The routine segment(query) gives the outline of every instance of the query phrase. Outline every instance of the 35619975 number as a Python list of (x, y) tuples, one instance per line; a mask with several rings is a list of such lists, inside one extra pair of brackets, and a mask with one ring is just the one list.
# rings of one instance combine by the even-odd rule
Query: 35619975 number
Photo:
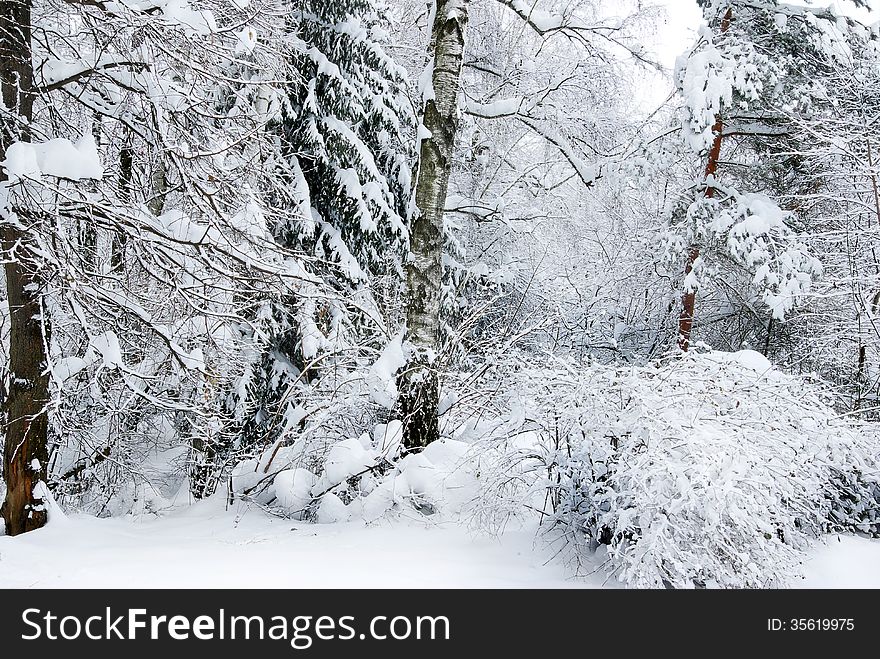
[(772, 618), (767, 621), (769, 631), (853, 631), (855, 627), (854, 619), (850, 618), (793, 618), (785, 620), (776, 618)]

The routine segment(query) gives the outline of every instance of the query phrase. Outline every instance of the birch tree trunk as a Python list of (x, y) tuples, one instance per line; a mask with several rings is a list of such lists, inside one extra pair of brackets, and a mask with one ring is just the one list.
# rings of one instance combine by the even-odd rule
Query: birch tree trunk
[(458, 122), (458, 98), (467, 20), (468, 0), (437, 0), (432, 33), (433, 54), (432, 91), (426, 95), (423, 122), (425, 136), (421, 143), (415, 198), (417, 211), (410, 224), (411, 255), (407, 267), (407, 340), (410, 351), (407, 365), (400, 378), (399, 407), (403, 421), (405, 445), (410, 448), (423, 447), (440, 437), (437, 411), (439, 400), (439, 378), (435, 363), (440, 346), (440, 308), (444, 238), (444, 212)]
[[(29, 222), (25, 209), (13, 207), (4, 194), (0, 234), (2, 246), (10, 321), (10, 339), (8, 392), (3, 401), (4, 460), (3, 465), (7, 491), (2, 510), (7, 535), (15, 535), (41, 527), (47, 520), (46, 507), (37, 484), (45, 481), (48, 458), (47, 449), (49, 387), (48, 364), (41, 306), (41, 285), (36, 272), (36, 260), (30, 238), (25, 228)], [(15, 141), (30, 141), (29, 129), (33, 116), (34, 92), (31, 52), (31, 0), (6, 0), (0, 3), (0, 82), (5, 109), (0, 130), (0, 161), (5, 160), (7, 150)], [(0, 174), (0, 186), (6, 187), (8, 179), (4, 169)]]
[(156, 159), (152, 166), (150, 173), (150, 179), (152, 196), (147, 202), (147, 206), (151, 213), (157, 217), (163, 213), (168, 189), (168, 172), (161, 151), (157, 149)]

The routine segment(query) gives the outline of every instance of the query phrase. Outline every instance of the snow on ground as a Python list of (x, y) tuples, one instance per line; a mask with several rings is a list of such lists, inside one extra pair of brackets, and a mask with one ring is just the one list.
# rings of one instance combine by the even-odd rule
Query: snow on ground
[(228, 512), (219, 497), (159, 518), (131, 518), (101, 519), (79, 515), (55, 521), (46, 528), (14, 538), (0, 536), (0, 587), (76, 587), (161, 588), (182, 587), (315, 588), (376, 587), (423, 588), (548, 588), (579, 587), (602, 584), (571, 580), (568, 568), (558, 563), (545, 564), (553, 553), (536, 542), (534, 531), (511, 531), (500, 540), (469, 532), (460, 525), (428, 526), (418, 522), (353, 523), (318, 525), (269, 517), (257, 508), (235, 507)]
[(833, 535), (826, 538), (825, 543), (815, 547), (805, 565), (805, 579), (796, 586), (806, 588), (880, 588), (880, 540), (843, 535)]
[[(187, 587), (310, 588), (379, 587), (420, 588), (553, 588), (613, 586), (617, 582), (600, 573), (574, 580), (569, 567), (552, 558), (554, 552), (529, 529), (509, 531), (500, 539), (472, 533), (457, 524), (431, 525), (416, 521), (399, 521), (374, 524), (353, 523), (317, 525), (270, 517), (258, 509), (237, 505), (226, 511), (221, 497), (159, 517), (98, 519), (84, 514), (56, 520), (46, 528), (14, 538), (0, 536), (0, 588), (29, 587), (158, 588)], [(880, 541), (848, 536), (833, 536), (813, 550), (806, 564), (806, 579), (792, 585), (796, 587), (880, 587)]]

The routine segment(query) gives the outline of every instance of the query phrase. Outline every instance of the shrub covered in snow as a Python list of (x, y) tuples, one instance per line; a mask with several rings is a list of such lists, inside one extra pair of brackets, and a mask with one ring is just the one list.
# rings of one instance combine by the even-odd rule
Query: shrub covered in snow
[[(619, 368), (592, 366), (584, 372), (523, 369), (510, 388), (512, 413), (502, 429), (509, 436), (528, 437), (533, 444), (508, 445), (508, 461), (523, 474), (534, 474), (531, 496), (542, 491), (555, 530), (582, 550), (605, 549), (612, 570), (621, 581), (636, 587), (763, 587), (784, 585), (798, 573), (803, 549), (822, 532), (844, 530), (880, 534), (879, 442), (867, 427), (849, 424), (832, 410), (819, 382), (782, 374), (758, 353), (748, 352), (696, 354), (643, 367)], [(495, 478), (511, 479), (512, 465)]]
[(432, 515), (441, 509), (458, 510), (474, 490), (461, 484), (472, 478), (472, 468), (465, 457), (468, 445), (451, 439), (436, 442), (418, 454), (406, 454), (402, 447), (403, 427), (400, 420), (393, 418), (397, 394), (396, 375), (405, 362), (402, 333), (396, 334), (372, 360), (354, 359), (325, 370), (323, 377), (307, 384), (300, 382), (291, 399), (310, 400), (309, 409), (288, 404), (289, 419), (285, 419), (274, 443), (248, 447), (242, 451), (229, 479), (230, 495), (256, 503), (270, 512), (290, 518), (328, 523), (357, 519), (373, 521), (390, 513), (409, 511)]
[(783, 374), (758, 353), (748, 352), (692, 354), (647, 365), (623, 368), (590, 364), (580, 369), (565, 360), (556, 368), (524, 363), (512, 373), (493, 372), (491, 390), (510, 392), (490, 399), (471, 394), (446, 417), (445, 438), (412, 455), (401, 450), (401, 421), (381, 422), (356, 438), (338, 435), (318, 443), (307, 431), (275, 444), (236, 466), (231, 479), (232, 494), (256, 503), (277, 515), (325, 523), (353, 520), (374, 521), (390, 514), (428, 515), (446, 519), (465, 513), (480, 527), (498, 529), (515, 515), (540, 515), (543, 527), (578, 551), (606, 557), (610, 571), (626, 584), (638, 587), (760, 587), (785, 585), (798, 574), (804, 550), (821, 533), (852, 530), (880, 536), (880, 442), (868, 425), (856, 425), (835, 413), (821, 381)]
[(231, 485), (234, 493), (251, 499), (277, 514), (293, 518), (330, 523), (359, 519), (373, 522), (389, 513), (411, 511), (430, 515), (440, 510), (458, 510), (473, 489), (465, 485), (474, 478), (465, 456), (469, 445), (455, 440), (443, 440), (433, 443), (420, 453), (403, 455), (401, 450), (402, 426), (400, 420), (393, 420), (356, 439), (342, 439), (322, 453), (309, 453), (305, 442), (297, 441), (291, 446), (267, 450), (258, 457), (241, 463), (233, 471)]

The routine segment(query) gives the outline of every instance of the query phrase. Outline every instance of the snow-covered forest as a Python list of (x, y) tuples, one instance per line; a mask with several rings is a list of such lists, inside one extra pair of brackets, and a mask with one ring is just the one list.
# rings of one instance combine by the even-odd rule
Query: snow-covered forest
[[(880, 3), (869, 1), (643, 0), (10, 0), (0, 3), (0, 166), (2, 445), (0, 585), (88, 585), (125, 576), (140, 585), (356, 585), (591, 585), (662, 588), (880, 584)], [(696, 21), (669, 36), (685, 5)]]

